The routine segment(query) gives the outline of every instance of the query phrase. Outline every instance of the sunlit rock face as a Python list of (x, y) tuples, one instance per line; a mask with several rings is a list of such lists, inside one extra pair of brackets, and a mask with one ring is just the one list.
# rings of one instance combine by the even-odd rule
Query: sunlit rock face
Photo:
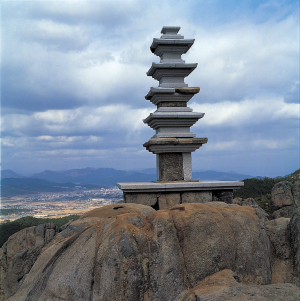
[[(149, 206), (134, 204), (114, 204), (90, 211), (77, 220), (66, 225), (41, 248), (36, 260), (14, 292), (2, 290), (2, 300), (145, 300), (186, 300), (195, 301), (207, 298), (211, 300), (249, 300), (244, 298), (251, 295), (254, 300), (297, 300), (300, 295), (300, 288), (290, 283), (272, 284), (272, 262), (275, 252), (278, 259), (289, 258), (298, 266), (298, 252), (297, 243), (299, 236), (297, 225), (299, 218), (295, 215), (290, 225), (288, 219), (271, 221), (266, 228), (266, 218), (258, 208), (220, 202), (177, 205), (170, 209), (156, 211)], [(290, 282), (284, 275), (277, 274), (275, 282)], [(290, 246), (286, 238), (286, 233), (293, 233), (293, 241)], [(29, 253), (36, 248), (35, 243), (27, 246)], [(281, 238), (286, 242), (284, 247), (278, 242)], [(10, 240), (19, 238), (17, 232)], [(275, 272), (281, 264), (278, 260)], [(16, 254), (12, 254), (15, 259), (22, 250)], [(29, 259), (24, 256), (24, 262)]]
[(236, 273), (242, 283), (249, 285), (270, 284), (271, 280), (270, 249), (269, 242), (263, 220), (257, 209), (245, 206), (231, 205), (217, 202), (202, 204), (187, 204), (176, 206), (171, 209), (156, 211), (148, 206), (133, 204), (122, 204), (107, 206), (91, 211), (78, 220), (69, 224), (63, 231), (56, 235), (40, 255), (19, 289), (9, 300), (148, 300), (174, 300), (199, 284), (202, 280), (218, 271), (229, 269)]

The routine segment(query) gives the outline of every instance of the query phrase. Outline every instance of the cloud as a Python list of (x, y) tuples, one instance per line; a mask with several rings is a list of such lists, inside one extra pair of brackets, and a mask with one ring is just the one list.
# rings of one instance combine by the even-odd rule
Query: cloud
[(24, 27), (21, 28), (18, 33), (20, 39), (29, 42), (37, 43), (44, 46), (48, 52), (52, 50), (57, 51), (69, 52), (67, 51), (79, 51), (85, 49), (89, 45), (90, 41), (88, 34), (79, 26), (73, 26), (48, 20), (39, 20), (35, 22), (29, 21), (25, 22)]
[(96, 108), (83, 107), (71, 110), (50, 110), (43, 112), (37, 112), (30, 115), (20, 114), (10, 114), (2, 117), (2, 131), (8, 136), (42, 137), (39, 141), (51, 141), (50, 137), (57, 139), (56, 137), (65, 137), (67, 142), (69, 136), (75, 137), (76, 136), (99, 137), (99, 135), (107, 138), (108, 146), (113, 141), (115, 137), (123, 136), (119, 143), (133, 143), (135, 138), (148, 128), (142, 123), (142, 119), (148, 116), (151, 110), (147, 109), (138, 109), (125, 105), (110, 105)]
[[(143, 98), (151, 86), (158, 86), (158, 82), (145, 75), (151, 64), (160, 60), (149, 51), (153, 37), (160, 37), (160, 30), (163, 25), (181, 25), (181, 33), (187, 38), (196, 38), (195, 43), (189, 52), (183, 56), (187, 63), (198, 63), (198, 68), (185, 80), (190, 86), (201, 86), (201, 92), (190, 101), (189, 106), (197, 112), (204, 112), (205, 116), (191, 130), (199, 136), (207, 136), (210, 142), (194, 154), (195, 158), (205, 157), (205, 161), (223, 168), (233, 163), (232, 169), (251, 169), (250, 161), (242, 158), (254, 152), (265, 158), (269, 157), (264, 152), (270, 151), (268, 164), (283, 162), (289, 167), (299, 165), (295, 155), (299, 149), (297, 141), (299, 134), (299, 18), (297, 11), (299, 3), (295, 1), (215, 1), (158, 1), (144, 2), (135, 0), (121, 1), (43, 1), (5, 2), (2, 6), (2, 75), (2, 118), (4, 166), (42, 169), (56, 166), (73, 167), (72, 160), (76, 166), (109, 166), (121, 168), (155, 164), (155, 156), (146, 152), (142, 146), (155, 132), (142, 123), (142, 119), (155, 110), (154, 106)], [(290, 162), (279, 160), (279, 156), (291, 156)], [(56, 161), (54, 165), (48, 164), (49, 158)]]
[(299, 62), (299, 46), (297, 41), (299, 41), (298, 20), (293, 14), (280, 22), (272, 21), (258, 24), (248, 23), (238, 24), (238, 22), (219, 28), (213, 28), (209, 30), (201, 28), (197, 28), (196, 40), (195, 45), (187, 55), (186, 62), (198, 62), (198, 67), (186, 81), (191, 86), (201, 85), (201, 95), (205, 101), (209, 100), (214, 102), (226, 100), (234, 100), (238, 101), (247, 96), (254, 96), (271, 91), (271, 93), (285, 94), (289, 87), (293, 85), (299, 79), (299, 71), (297, 67)]
[(198, 122), (194, 127), (209, 126), (215, 126), (225, 128), (239, 126), (243, 127), (249, 125), (265, 124), (274, 121), (280, 122), (282, 120), (294, 119), (298, 120), (300, 117), (300, 104), (292, 103), (286, 103), (283, 97), (272, 95), (261, 95), (255, 98), (242, 100), (238, 102), (232, 101), (225, 101), (211, 104), (209, 103), (200, 104), (200, 103), (191, 102), (190, 106), (194, 111), (205, 112), (205, 117)]

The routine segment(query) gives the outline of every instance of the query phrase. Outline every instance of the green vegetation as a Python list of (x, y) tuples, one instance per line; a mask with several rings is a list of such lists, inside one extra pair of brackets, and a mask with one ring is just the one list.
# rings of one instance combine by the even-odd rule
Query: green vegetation
[(77, 219), (80, 217), (77, 215), (71, 215), (61, 218), (55, 218), (51, 219), (43, 218), (35, 218), (31, 216), (23, 217), (14, 221), (10, 222), (11, 221), (7, 221), (0, 225), (0, 248), (7, 241), (10, 236), (19, 231), (25, 228), (35, 226), (46, 223), (53, 223), (58, 227), (60, 227), (70, 221), (72, 221)]
[(256, 197), (254, 198), (257, 204), (269, 214), (270, 213), (269, 210), (269, 205), (271, 198), (271, 194), (265, 194), (267, 195), (262, 195), (258, 197)]
[(274, 185), (279, 182), (284, 181), (288, 181), (292, 183), (300, 179), (300, 168), (291, 174), (285, 177), (269, 178), (258, 179), (256, 178), (247, 179), (243, 180), (244, 185), (241, 189), (234, 191), (234, 197), (240, 197), (244, 199), (249, 198), (254, 198), (258, 205), (262, 207), (265, 211), (269, 213), (269, 204), (271, 197), (271, 191)]
[(7, 215), (23, 212), (28, 212), (32, 210), (29, 209), (0, 209), (0, 215)]

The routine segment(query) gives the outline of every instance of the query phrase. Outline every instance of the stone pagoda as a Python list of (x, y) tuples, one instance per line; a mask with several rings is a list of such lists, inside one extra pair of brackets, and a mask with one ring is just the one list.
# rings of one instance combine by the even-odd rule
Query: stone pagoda
[(222, 182), (218, 181), (208, 182), (192, 181), (192, 163), (191, 154), (207, 142), (207, 138), (197, 138), (195, 134), (190, 131), (190, 127), (203, 117), (205, 113), (197, 113), (187, 106), (187, 102), (200, 91), (200, 87), (188, 87), (184, 79), (197, 67), (197, 63), (187, 63), (181, 58), (182, 54), (186, 53), (194, 43), (194, 39), (186, 39), (178, 33), (181, 27), (169, 26), (164, 26), (161, 31), (162, 35), (159, 39), (154, 38), (150, 48), (151, 52), (160, 57), (160, 63), (153, 63), (146, 74), (159, 81), (158, 87), (151, 87), (145, 98), (157, 106), (157, 110), (142, 121), (155, 130), (155, 135), (143, 145), (149, 151), (156, 155), (157, 181), (149, 183), (117, 183), (118, 187), (123, 190), (124, 202), (149, 205), (157, 209), (164, 209), (181, 203), (219, 201), (232, 202), (232, 190), (243, 186), (243, 182)]
[(155, 154), (157, 159), (157, 181), (188, 181), (192, 180), (192, 174), (191, 153), (207, 142), (207, 138), (195, 138), (196, 135), (190, 131), (190, 127), (203, 117), (205, 113), (195, 113), (191, 108), (187, 107), (187, 102), (201, 89), (198, 87), (189, 87), (183, 80), (197, 67), (197, 63), (187, 64), (181, 59), (181, 55), (187, 52), (194, 43), (194, 39), (186, 39), (178, 33), (181, 27), (163, 27), (162, 31), (162, 35), (160, 39), (154, 39), (150, 48), (153, 53), (160, 57), (160, 63), (153, 63), (147, 74), (160, 82), (158, 88), (151, 88), (145, 98), (157, 106), (157, 110), (143, 121), (157, 132), (149, 141), (144, 144), (147, 150)]

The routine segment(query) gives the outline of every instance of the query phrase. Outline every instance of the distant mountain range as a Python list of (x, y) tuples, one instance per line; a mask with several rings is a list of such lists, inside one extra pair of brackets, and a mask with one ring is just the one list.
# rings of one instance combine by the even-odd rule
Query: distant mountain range
[[(112, 168), (101, 168), (97, 169), (93, 168), (86, 168), (82, 169), (74, 169), (63, 171), (56, 171), (46, 170), (40, 173), (37, 173), (30, 176), (25, 176), (18, 174), (11, 170), (2, 170), (1, 175), (1, 190), (2, 196), (9, 196), (34, 193), (47, 192), (55, 192), (73, 190), (79, 185), (88, 189), (94, 189), (104, 187), (114, 187), (117, 182), (145, 182), (156, 181), (156, 169), (152, 168), (130, 171), (117, 170)], [(203, 181), (238, 181), (255, 177), (250, 175), (239, 174), (234, 172), (219, 172), (210, 170), (208, 171), (197, 171), (193, 172), (193, 179)], [(261, 177), (256, 177), (260, 179)]]
[(51, 171), (49, 170), (26, 177), (16, 173), (11, 170), (2, 170), (1, 175), (1, 195), (4, 197), (10, 197), (16, 195), (45, 192), (56, 192), (74, 190), (79, 185), (88, 189), (94, 189), (104, 187), (114, 187), (117, 182), (146, 182), (155, 180), (155, 175), (148, 174), (132, 171), (123, 171), (110, 168), (102, 168), (98, 169), (90, 168), (85, 168), (83, 169), (75, 169), (63, 171)]
[[(141, 182), (156, 181), (156, 169), (154, 168), (145, 169), (137, 171), (128, 171), (118, 170), (111, 168), (101, 168), (97, 169), (88, 167), (83, 169), (74, 169), (63, 171), (56, 171), (46, 170), (40, 173), (37, 173), (27, 177), (16, 173), (11, 170), (3, 170), (1, 174), (2, 179), (7, 178), (31, 178), (42, 179), (48, 181), (60, 183), (72, 183), (80, 185), (83, 184), (91, 184), (98, 185), (115, 186), (115, 183), (120, 182)], [(193, 172), (193, 179), (196, 180), (207, 181), (211, 180), (226, 181), (237, 181), (254, 177), (250, 175), (239, 174), (234, 172), (219, 172), (210, 170), (208, 171), (197, 171)]]
[[(238, 181), (243, 180), (247, 178), (255, 178), (253, 177), (255, 176), (249, 175), (239, 174), (232, 171), (230, 172), (219, 172), (211, 170), (207, 170), (209, 171), (193, 171), (193, 178), (194, 180), (207, 181), (215, 181), (213, 180), (220, 181)], [(146, 169), (140, 170), (138, 171), (144, 173), (149, 174), (156, 174), (156, 169), (154, 168), (150, 168)], [(264, 178), (259, 176), (259, 177), (254, 177), (256, 178)]]

